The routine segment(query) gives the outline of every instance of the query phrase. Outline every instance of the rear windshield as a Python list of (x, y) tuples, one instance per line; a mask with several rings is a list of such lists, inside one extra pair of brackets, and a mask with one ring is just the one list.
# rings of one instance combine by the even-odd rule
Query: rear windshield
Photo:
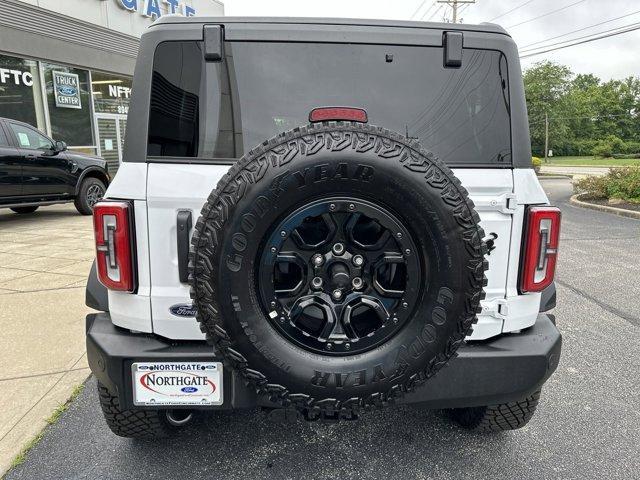
[(148, 156), (197, 157), (219, 159), (234, 159), (276, 134), (306, 124), (311, 110), (323, 106), (351, 106), (366, 109), (370, 124), (381, 126), (417, 140), (449, 164), (467, 165), (488, 164), (507, 165), (511, 163), (508, 78), (505, 56), (498, 51), (465, 49), (462, 68), (444, 68), (442, 47), (345, 44), (226, 42), (225, 61), (220, 63), (204, 62), (201, 42), (162, 42), (156, 50), (152, 87), (148, 147)]

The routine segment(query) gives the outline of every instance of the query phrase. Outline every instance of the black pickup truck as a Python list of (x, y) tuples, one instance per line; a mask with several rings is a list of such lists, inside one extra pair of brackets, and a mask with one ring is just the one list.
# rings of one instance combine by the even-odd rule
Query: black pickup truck
[(65, 143), (61, 141), (54, 141), (30, 125), (16, 120), (0, 118), (0, 208), (9, 208), (19, 214), (31, 213), (41, 206), (73, 201), (79, 213), (90, 216), (94, 204), (103, 197), (110, 180), (107, 164), (102, 158), (75, 152), (68, 151)]

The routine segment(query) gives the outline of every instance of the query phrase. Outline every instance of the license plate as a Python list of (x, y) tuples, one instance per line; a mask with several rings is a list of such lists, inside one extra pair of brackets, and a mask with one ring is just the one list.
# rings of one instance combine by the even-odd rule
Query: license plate
[(144, 406), (169, 405), (173, 406), (182, 405), (219, 405), (223, 403), (223, 367), (221, 362), (140, 362), (132, 364), (132, 375), (134, 399), (134, 404)]

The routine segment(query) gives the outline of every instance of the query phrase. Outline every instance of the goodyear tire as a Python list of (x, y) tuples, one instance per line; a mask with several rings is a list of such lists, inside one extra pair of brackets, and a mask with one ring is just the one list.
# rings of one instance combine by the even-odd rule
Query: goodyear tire
[(203, 332), (231, 367), (239, 371), (265, 398), (283, 408), (295, 408), (310, 418), (353, 418), (363, 407), (382, 406), (424, 383), (447, 363), (472, 329), (486, 285), (483, 236), (473, 204), (457, 178), (443, 162), (400, 135), (375, 126), (344, 122), (328, 122), (298, 128), (270, 139), (241, 158), (220, 181), (205, 203), (195, 228), (190, 256), (191, 294)]

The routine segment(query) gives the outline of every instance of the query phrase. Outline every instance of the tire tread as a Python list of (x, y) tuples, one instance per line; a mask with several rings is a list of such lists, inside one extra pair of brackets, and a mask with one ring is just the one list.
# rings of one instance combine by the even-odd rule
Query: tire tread
[[(350, 122), (325, 122), (303, 126), (279, 134), (251, 150), (235, 163), (221, 179), (204, 204), (192, 238), (189, 259), (190, 295), (198, 312), (196, 317), (207, 340), (256, 390), (257, 394), (268, 398), (282, 408), (296, 407), (311, 420), (320, 418), (351, 419), (361, 410), (382, 407), (422, 384), (434, 375), (455, 355), (476, 322), (487, 279), (485, 275), (488, 265), (484, 258), (487, 251), (483, 241), (484, 233), (479, 224), (480, 219), (466, 190), (448, 167), (432, 153), (422, 149), (418, 142), (380, 127)], [(225, 330), (215, 292), (211, 286), (214, 276), (210, 259), (217, 249), (219, 240), (218, 232), (229, 216), (230, 209), (242, 196), (248, 184), (259, 182), (267, 168), (286, 164), (299, 154), (311, 154), (318, 149), (342, 149), (350, 147), (356, 152), (365, 152), (374, 149), (378, 155), (390, 161), (396, 159), (406, 168), (424, 175), (426, 180), (432, 187), (440, 189), (443, 202), (450, 207), (453, 216), (464, 231), (465, 246), (473, 260), (468, 264), (472, 272), (466, 293), (465, 309), (462, 320), (458, 322), (458, 330), (443, 352), (420, 372), (394, 385), (385, 392), (377, 393), (364, 398), (358, 397), (342, 402), (333, 399), (315, 398), (296, 392), (290, 392), (282, 385), (272, 384), (258, 371), (250, 367), (242, 354), (233, 349), (233, 341)], [(351, 135), (350, 145), (345, 140), (340, 135)]]

